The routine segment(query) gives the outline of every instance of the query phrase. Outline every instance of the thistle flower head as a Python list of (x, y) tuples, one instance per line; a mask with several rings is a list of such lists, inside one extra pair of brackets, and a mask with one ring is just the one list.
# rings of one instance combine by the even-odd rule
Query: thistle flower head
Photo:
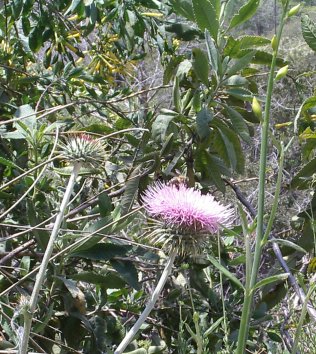
[(185, 184), (173, 185), (169, 185), (158, 182), (148, 188), (142, 198), (144, 207), (148, 214), (162, 226), (162, 228), (154, 232), (154, 242), (172, 243), (176, 242), (184, 252), (189, 247), (202, 248), (206, 240), (206, 236), (218, 232), (222, 226), (226, 227), (231, 224), (233, 213), (231, 208), (223, 205), (216, 201), (212, 195), (208, 194), (202, 195), (200, 191), (193, 188), (188, 188)]
[(62, 150), (62, 154), (65, 159), (73, 161), (80, 161), (84, 163), (87, 163), (91, 165), (95, 165), (99, 163), (104, 157), (105, 153), (103, 144), (99, 140), (91, 138), (88, 134), (75, 134), (67, 139), (66, 143), (61, 143)]

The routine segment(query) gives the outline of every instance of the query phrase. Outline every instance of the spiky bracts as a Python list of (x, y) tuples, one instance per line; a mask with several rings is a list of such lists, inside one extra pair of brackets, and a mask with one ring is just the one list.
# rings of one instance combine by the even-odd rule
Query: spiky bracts
[(105, 154), (104, 147), (100, 140), (92, 138), (87, 134), (75, 134), (67, 138), (66, 143), (60, 143), (62, 150), (61, 155), (66, 159), (70, 161), (75, 161), (82, 162), (86, 164), (94, 165), (98, 165), (104, 158)]

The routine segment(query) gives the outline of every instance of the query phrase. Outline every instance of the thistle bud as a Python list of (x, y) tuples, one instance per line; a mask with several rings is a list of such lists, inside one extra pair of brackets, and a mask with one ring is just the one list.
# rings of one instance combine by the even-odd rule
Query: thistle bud
[(91, 165), (99, 164), (100, 160), (104, 159), (105, 152), (104, 151), (103, 145), (99, 140), (91, 138), (88, 134), (76, 134), (67, 139), (66, 143), (61, 143), (60, 145), (62, 149), (62, 156), (66, 159), (72, 161), (80, 161), (83, 163), (87, 163)]

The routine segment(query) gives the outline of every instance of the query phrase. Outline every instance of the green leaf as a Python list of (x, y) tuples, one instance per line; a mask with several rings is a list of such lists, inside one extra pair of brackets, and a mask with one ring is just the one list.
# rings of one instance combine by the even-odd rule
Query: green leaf
[(125, 215), (126, 214), (132, 209), (134, 201), (137, 196), (140, 179), (141, 171), (141, 165), (138, 165), (132, 172), (129, 177), (129, 179), (125, 184), (125, 189), (120, 203), (121, 207), (121, 216)]
[[(50, 237), (48, 231), (43, 230), (39, 228), (34, 228), (30, 233), (34, 235), (40, 250), (45, 251)], [(40, 224), (42, 220), (39, 220), (36, 206), (34, 204), (32, 199), (28, 199), (27, 202), (27, 208), (26, 212), (30, 226), (36, 226)]]
[(210, 0), (192, 0), (194, 14), (195, 20), (201, 30), (204, 31), (206, 28), (217, 43), (217, 38), (219, 26), (218, 18), (217, 15), (216, 10)]
[[(252, 60), (253, 65), (254, 64), (267, 65), (271, 65), (272, 58), (272, 54), (269, 53), (264, 51), (259, 51), (257, 50)], [(278, 57), (276, 60), (276, 66), (279, 67), (285, 66), (287, 62), (281, 58)]]
[(77, 274), (68, 275), (68, 277), (72, 279), (77, 281), (81, 281), (94, 284), (101, 284), (105, 286), (107, 288), (116, 289), (120, 289), (124, 287), (126, 283), (126, 281), (121, 278), (118, 274), (112, 271), (108, 271), (105, 275), (96, 273), (94, 272), (81, 272)]
[(32, 52), (36, 53), (37, 52), (38, 52), (41, 47), (43, 43), (43, 32), (45, 27), (38, 23), (33, 29), (30, 33), (28, 38), (29, 42), (29, 46)]
[(316, 170), (316, 157), (315, 157), (299, 170), (299, 171), (293, 178), (290, 184), (291, 188), (305, 189), (312, 188), (312, 187), (314, 183), (314, 178), (313, 176)]
[(112, 201), (107, 192), (104, 191), (99, 195), (98, 200), (99, 208), (101, 216), (104, 217), (109, 215), (113, 208)]
[(248, 127), (242, 115), (234, 109), (232, 108), (227, 106), (226, 109), (228, 115), (231, 121), (233, 128), (236, 132), (245, 142), (249, 143), (252, 141), (251, 140)]
[(226, 90), (226, 93), (240, 100), (245, 101), (252, 101), (253, 97), (253, 95), (251, 91), (244, 88), (234, 88)]
[(196, 171), (201, 172), (201, 178), (200, 183), (204, 186), (208, 186), (214, 184), (221, 192), (225, 193), (225, 184), (221, 177), (221, 173), (220, 166), (221, 168), (220, 159), (214, 157), (210, 155), (208, 151), (203, 148), (197, 150), (194, 162)]
[(195, 21), (195, 19), (191, 0), (171, 0), (170, 2), (175, 13), (184, 17), (193, 22)]
[(211, 37), (208, 30), (206, 29), (205, 31), (206, 45), (208, 53), (209, 61), (211, 64), (213, 70), (214, 70), (216, 74), (220, 66), (220, 56), (218, 51), (215, 45), (215, 43), (213, 39)]
[(15, 21), (16, 20), (18, 19), (21, 13), (23, 5), (23, 0), (14, 0), (11, 2), (12, 16), (13, 17)]
[(22, 123), (28, 128), (29, 132), (33, 133), (36, 129), (37, 123), (35, 111), (33, 109), (29, 104), (25, 104), (17, 108), (17, 109), (14, 114), (15, 119), (16, 118), (20, 118), (21, 120), (13, 125), (17, 130), (23, 134), (25, 134), (26, 130), (18, 123)]
[(235, 61), (233, 65), (230, 67), (228, 69), (226, 73), (227, 76), (229, 77), (235, 74), (240, 71), (248, 65), (252, 60), (255, 54), (255, 51), (251, 51), (251, 52), (246, 54), (246, 55)]
[(226, 268), (217, 261), (213, 256), (209, 255), (208, 254), (208, 258), (213, 265), (225, 276), (233, 282), (239, 287), (243, 290), (244, 290), (244, 287), (240, 281)]
[(133, 262), (129, 261), (115, 260), (111, 260), (111, 264), (112, 266), (122, 277), (130, 286), (137, 290), (140, 290), (140, 285), (138, 281), (138, 274)]
[(249, 19), (255, 14), (260, 3), (260, 0), (249, 0), (248, 2), (239, 9), (238, 13), (234, 15), (230, 23), (229, 28), (230, 29), (243, 23)]
[(298, 120), (307, 110), (316, 106), (316, 96), (312, 96), (305, 100), (301, 106), (300, 107), (295, 117), (294, 122), (294, 131), (297, 132), (297, 128)]
[(179, 82), (179, 78), (177, 77), (175, 77), (173, 87), (173, 102), (175, 109), (178, 113), (182, 113), (181, 93), (180, 90)]
[(244, 156), (241, 147), (240, 141), (238, 137), (234, 131), (228, 127), (225, 123), (220, 120), (216, 118), (212, 122), (212, 126), (216, 127), (219, 134), (216, 134), (214, 138), (214, 147), (218, 152), (219, 154), (233, 170), (235, 170), (239, 173), (243, 173), (244, 167)]
[(13, 168), (15, 168), (21, 171), (21, 170), (23, 171), (20, 167), (13, 162), (2, 157), (0, 157), (0, 164)]
[(316, 26), (314, 22), (310, 19), (308, 15), (303, 15), (301, 18), (301, 24), (302, 34), (306, 42), (310, 48), (314, 51), (316, 51)]
[(306, 254), (308, 252), (305, 249), (298, 245), (293, 242), (290, 241), (285, 239), (273, 239), (275, 238), (271, 239), (270, 238), (269, 242), (274, 242), (278, 244), (292, 248), (299, 252)]
[(201, 140), (208, 138), (211, 132), (210, 129), (209, 124), (213, 118), (213, 114), (211, 111), (204, 107), (197, 114), (196, 122), (196, 126), (197, 132)]
[(192, 52), (193, 56), (193, 68), (198, 78), (207, 86), (208, 86), (209, 65), (207, 56), (205, 52), (198, 48), (193, 48)]
[(167, 134), (170, 122), (176, 117), (176, 114), (172, 114), (168, 115), (164, 114), (159, 114), (152, 125), (152, 137), (155, 141), (160, 142), (164, 142), (165, 139), (168, 134)]
[(73, 252), (70, 256), (73, 257), (77, 257), (89, 259), (93, 260), (106, 261), (110, 260), (114, 257), (121, 257), (126, 256), (127, 252), (131, 249), (131, 246), (124, 245), (119, 245), (111, 243), (99, 243), (87, 249)]
[(279, 281), (283, 281), (287, 279), (289, 274), (288, 273), (284, 273), (282, 274), (274, 275), (263, 279), (255, 284), (253, 290), (260, 288), (271, 283), (277, 282)]
[(214, 332), (221, 323), (223, 322), (224, 318), (225, 317), (221, 317), (216, 321), (203, 333), (203, 337), (206, 337)]
[(270, 39), (264, 37), (258, 36), (253, 36), (248, 35), (241, 37), (237, 38), (237, 40), (239, 44), (240, 49), (248, 49), (253, 47), (257, 47), (266, 45), (270, 45), (271, 41)]

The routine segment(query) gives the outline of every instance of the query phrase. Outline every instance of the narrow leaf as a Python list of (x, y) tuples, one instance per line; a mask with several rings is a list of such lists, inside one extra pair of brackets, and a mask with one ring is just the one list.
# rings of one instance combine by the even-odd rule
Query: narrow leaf
[(208, 258), (213, 265), (224, 275), (242, 289), (244, 290), (244, 288), (241, 282), (226, 268), (219, 263), (213, 256), (209, 255), (208, 254)]
[(263, 279), (255, 284), (253, 290), (257, 289), (274, 282), (286, 280), (287, 279), (289, 274), (288, 273), (284, 273), (282, 274), (274, 275), (267, 278)]
[(294, 249), (305, 254), (308, 252), (303, 248), (295, 243), (285, 239), (272, 239), (268, 241), (271, 242), (275, 242), (281, 245), (283, 245)]
[(214, 42), (214, 41), (211, 37), (208, 30), (205, 30), (206, 45), (208, 54), (209, 60), (211, 64), (212, 68), (215, 72), (215, 73), (218, 71), (220, 60), (219, 54)]

